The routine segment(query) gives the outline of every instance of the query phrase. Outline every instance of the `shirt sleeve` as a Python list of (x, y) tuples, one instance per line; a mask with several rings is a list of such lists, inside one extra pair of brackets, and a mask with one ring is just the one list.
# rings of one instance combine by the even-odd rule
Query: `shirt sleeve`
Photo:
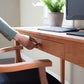
[(14, 38), (17, 33), (17, 31), (16, 31), (10, 26), (1, 18), (0, 19), (0, 33), (1, 33), (10, 41)]

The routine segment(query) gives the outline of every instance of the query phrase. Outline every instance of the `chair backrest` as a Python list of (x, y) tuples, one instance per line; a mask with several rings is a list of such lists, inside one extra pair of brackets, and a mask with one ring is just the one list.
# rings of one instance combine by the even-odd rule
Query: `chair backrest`
[(16, 41), (14, 41), (14, 43), (15, 47), (19, 47), (19, 48), (15, 50), (15, 63), (22, 62), (21, 56), (20, 53), (20, 49), (23, 49), (23, 47), (19, 45), (21, 44)]

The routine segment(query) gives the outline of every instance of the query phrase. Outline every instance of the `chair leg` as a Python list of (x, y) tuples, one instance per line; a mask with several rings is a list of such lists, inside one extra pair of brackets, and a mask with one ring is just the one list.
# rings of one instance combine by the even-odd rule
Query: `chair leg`
[(41, 67), (40, 66), (39, 71), (40, 83), (43, 84), (48, 84), (48, 82), (46, 74), (45, 67)]
[[(15, 63), (22, 62), (21, 56), (20, 53), (20, 49), (16, 49), (18, 50), (15, 50)], [(16, 41), (14, 41), (14, 45), (17, 46), (21, 46), (19, 45), (21, 44)]]

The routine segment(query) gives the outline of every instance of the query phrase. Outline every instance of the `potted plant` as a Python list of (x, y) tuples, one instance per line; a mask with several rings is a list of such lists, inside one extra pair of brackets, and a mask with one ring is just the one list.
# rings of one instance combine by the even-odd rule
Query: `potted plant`
[(63, 7), (65, 3), (65, 0), (40, 0), (40, 3), (44, 3), (42, 4), (46, 5), (50, 12), (49, 15), (49, 22), (50, 26), (62, 26), (63, 18), (63, 12), (62, 14)]

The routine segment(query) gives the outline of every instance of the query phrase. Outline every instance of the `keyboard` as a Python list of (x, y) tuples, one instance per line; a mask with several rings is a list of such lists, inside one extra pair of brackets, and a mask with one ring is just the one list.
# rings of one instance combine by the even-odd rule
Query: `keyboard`
[(44, 27), (42, 28), (38, 28), (38, 30), (48, 31), (55, 32), (61, 32), (59, 33), (64, 32), (72, 32), (75, 31), (73, 32), (78, 31), (81, 29), (79, 28), (71, 28), (59, 27)]
[(79, 36), (83, 36), (84, 38), (84, 32), (70, 32), (66, 34), (68, 35), (72, 35)]

